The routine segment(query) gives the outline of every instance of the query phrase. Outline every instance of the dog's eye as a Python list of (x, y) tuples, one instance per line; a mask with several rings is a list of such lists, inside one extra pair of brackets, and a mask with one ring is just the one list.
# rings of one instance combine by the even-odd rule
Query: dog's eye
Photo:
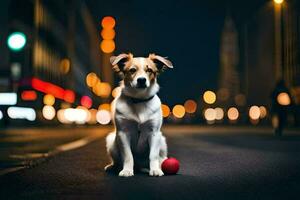
[(146, 72), (153, 73), (153, 70), (150, 68), (149, 67), (146, 71)]
[(131, 73), (135, 73), (137, 70), (134, 68), (132, 68), (128, 71)]

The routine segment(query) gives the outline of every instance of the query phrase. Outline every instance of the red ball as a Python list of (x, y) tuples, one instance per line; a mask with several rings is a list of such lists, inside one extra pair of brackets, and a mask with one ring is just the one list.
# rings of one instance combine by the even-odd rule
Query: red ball
[(178, 172), (179, 168), (179, 161), (177, 159), (170, 157), (172, 158), (169, 158), (163, 161), (162, 166), (161, 164), (162, 171), (166, 174), (173, 175), (171, 174), (176, 174)]

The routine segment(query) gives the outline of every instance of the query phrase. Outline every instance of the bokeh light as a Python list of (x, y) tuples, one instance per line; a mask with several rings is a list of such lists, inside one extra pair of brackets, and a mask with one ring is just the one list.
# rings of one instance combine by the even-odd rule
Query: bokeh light
[(93, 92), (98, 96), (103, 97), (101, 98), (106, 98), (110, 96), (111, 92), (111, 87), (109, 83), (103, 82), (98, 82), (93, 88)]
[(183, 118), (185, 114), (185, 110), (184, 106), (180, 105), (175, 105), (172, 110), (172, 114), (177, 118)]
[(286, 92), (284, 92), (280, 93), (277, 97), (277, 101), (280, 105), (287, 106), (291, 104), (291, 100), (289, 96)]
[(109, 124), (111, 120), (111, 115), (109, 111), (105, 110), (99, 110), (96, 115), (97, 122), (103, 125)]
[(267, 115), (267, 110), (265, 106), (261, 106), (259, 107), (260, 111), (260, 118), (262, 119), (266, 117)]
[(33, 101), (37, 99), (37, 95), (35, 91), (33, 90), (25, 90), (27, 91), (23, 91), (21, 94), (21, 99), (25, 101)]
[(205, 119), (208, 121), (214, 121), (216, 118), (216, 113), (215, 109), (211, 108), (209, 108), (205, 110), (204, 115)]
[(168, 105), (164, 104), (161, 105), (162, 114), (164, 118), (168, 117), (170, 114), (170, 109)]
[(15, 106), (7, 108), (7, 112), (8, 116), (12, 119), (25, 119), (29, 121), (34, 121), (36, 118), (36, 113), (34, 109), (33, 108), (23, 107), (13, 107)]
[(102, 29), (101, 34), (102, 38), (106, 40), (110, 40), (114, 39), (115, 35), (115, 30), (113, 29)]
[(260, 108), (257, 106), (251, 106), (249, 110), (249, 117), (253, 120), (255, 120), (259, 119), (260, 115)]
[(26, 37), (24, 33), (19, 32), (16, 32), (12, 33), (12, 34), (8, 36), (7, 43), (8, 47), (13, 51), (19, 51), (24, 48), (24, 47), (26, 44)]
[(43, 103), (46, 105), (52, 106), (53, 104), (54, 106), (55, 101), (55, 97), (54, 96), (50, 94), (46, 94), (43, 99)]
[(186, 112), (191, 114), (196, 112), (197, 108), (197, 103), (193, 100), (187, 100), (184, 104), (185, 110)]
[(60, 69), (63, 74), (67, 74), (70, 70), (70, 65), (71, 67), (70, 60), (66, 58), (65, 58), (61, 60), (60, 65)]
[(211, 104), (215, 103), (216, 99), (216, 94), (212, 91), (206, 91), (203, 95), (203, 99), (205, 103), (210, 104)]
[(284, 1), (285, 0), (272, 0), (277, 4), (282, 4)]
[(217, 107), (216, 109), (215, 107), (215, 111), (216, 117), (215, 115), (216, 120), (222, 120), (224, 117), (224, 112), (222, 108)]
[(88, 124), (96, 124), (97, 123), (96, 116), (96, 115), (98, 111), (97, 109), (91, 109), (89, 110), (90, 116), (88, 122), (87, 120)]
[(98, 77), (95, 73), (92, 72), (90, 73), (86, 76), (86, 83), (89, 87), (93, 87), (100, 81)]
[(104, 53), (112, 53), (115, 49), (115, 42), (112, 40), (102, 40), (100, 45), (101, 49)]
[(0, 121), (3, 117), (3, 114), (1, 110), (0, 111)]
[(227, 113), (228, 119), (234, 121), (238, 119), (239, 117), (239, 112), (237, 108), (233, 107), (232, 107), (228, 109)]
[(103, 18), (101, 22), (101, 26), (105, 29), (112, 29), (114, 28), (116, 23), (114, 18), (111, 16), (107, 16)]
[(92, 99), (88, 96), (82, 96), (81, 101), (80, 100), (81, 105), (87, 108), (90, 108), (91, 107), (93, 102), (92, 103)]
[(42, 110), (42, 114), (43, 116), (46, 120), (50, 120), (54, 119), (56, 112), (53, 106), (47, 105), (45, 105)]
[(105, 103), (100, 105), (99, 106), (98, 110), (105, 110), (110, 111), (111, 109), (111, 105), (109, 103)]

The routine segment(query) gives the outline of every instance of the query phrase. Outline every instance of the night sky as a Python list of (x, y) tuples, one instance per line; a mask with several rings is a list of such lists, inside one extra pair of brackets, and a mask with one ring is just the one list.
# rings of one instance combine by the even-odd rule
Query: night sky
[(115, 16), (116, 22), (116, 49), (115, 54), (126, 52), (131, 52), (136, 56), (148, 56), (148, 54), (153, 52), (163, 56), (168, 56), (173, 63), (174, 69), (168, 70), (158, 78), (161, 86), (160, 96), (163, 102), (173, 105), (176, 103), (182, 103), (189, 98), (198, 99), (203, 91), (207, 89), (216, 90), (218, 85), (219, 55), (219, 50), (221, 33), (224, 22), (224, 18), (228, 13), (233, 17), (238, 29), (251, 18), (267, 0), (260, 0), (242, 1), (238, 0), (224, 1), (211, 0), (207, 1), (191, 0), (180, 1), (164, 0), (117, 0), (105, 1), (89, 0), (88, 3), (95, 18), (99, 25), (98, 29), (101, 29), (100, 25), (101, 18), (107, 15)]

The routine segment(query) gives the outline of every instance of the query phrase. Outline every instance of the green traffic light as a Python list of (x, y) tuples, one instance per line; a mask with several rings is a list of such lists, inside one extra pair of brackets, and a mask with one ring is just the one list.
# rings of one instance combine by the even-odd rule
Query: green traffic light
[(7, 44), (10, 50), (15, 51), (19, 51), (23, 49), (26, 44), (26, 37), (24, 33), (20, 32), (15, 32), (11, 34), (10, 34), (7, 40)]

